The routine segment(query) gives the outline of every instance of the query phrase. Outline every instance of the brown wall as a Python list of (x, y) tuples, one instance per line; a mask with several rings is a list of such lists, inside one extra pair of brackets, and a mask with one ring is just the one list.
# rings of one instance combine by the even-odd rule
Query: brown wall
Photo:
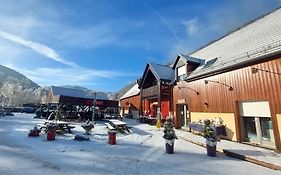
[[(239, 114), (238, 101), (253, 101), (257, 100), (259, 101), (264, 100), (269, 101), (272, 119), (276, 145), (277, 149), (281, 150), (279, 133), (278, 131), (277, 118), (276, 114), (281, 114), (281, 75), (274, 74), (260, 71), (254, 74), (252, 73), (251, 68), (252, 67), (268, 70), (281, 73), (281, 56), (278, 57), (280, 58), (270, 61), (228, 72), (202, 79), (193, 81), (188, 83), (184, 82), (180, 86), (184, 86), (189, 87), (201, 93), (198, 95), (192, 90), (185, 88), (179, 89), (177, 84), (173, 89), (173, 94), (174, 108), (175, 110), (178, 99), (186, 99), (188, 106), (189, 112), (229, 113), (235, 113), (236, 122), (237, 140), (241, 141), (242, 135), (240, 131), (240, 118)], [(229, 91), (227, 87), (220, 84), (209, 82), (208, 84), (204, 84), (204, 80), (218, 81), (224, 83), (233, 87), (233, 91)], [(208, 103), (208, 107), (204, 106), (204, 103)]]
[(135, 107), (139, 110), (140, 106), (140, 97), (141, 96), (138, 95), (134, 96), (120, 100), (121, 109), (122, 111), (124, 106), (124, 110), (129, 110), (129, 104), (133, 105)]

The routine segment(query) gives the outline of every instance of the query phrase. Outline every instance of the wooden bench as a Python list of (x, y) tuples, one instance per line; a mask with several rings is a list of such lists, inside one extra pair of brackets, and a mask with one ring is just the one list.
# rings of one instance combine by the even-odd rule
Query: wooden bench
[(109, 123), (105, 123), (105, 124), (107, 127), (108, 128), (111, 130), (115, 130), (115, 128), (111, 125)]

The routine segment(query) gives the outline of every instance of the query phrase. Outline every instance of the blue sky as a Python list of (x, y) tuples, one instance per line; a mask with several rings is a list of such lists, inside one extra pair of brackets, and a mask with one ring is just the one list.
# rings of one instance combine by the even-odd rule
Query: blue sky
[(135, 80), (141, 76), (148, 61), (164, 64), (175, 58), (178, 53), (187, 54), (196, 49), (238, 27), (243, 24), (277, 8), (281, 5), (281, 0), (156, 0), (85, 0), (81, 1), (73, 0), (58, 1), (52, 0), (0, 0), (0, 63), (18, 71), (42, 86), (59, 85), (77, 85), (96, 90), (109, 91), (117, 91), (127, 84)]

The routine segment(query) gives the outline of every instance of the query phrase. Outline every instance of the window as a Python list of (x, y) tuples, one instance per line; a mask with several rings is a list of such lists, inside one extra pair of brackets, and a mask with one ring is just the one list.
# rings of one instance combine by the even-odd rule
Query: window
[(206, 62), (206, 63), (203, 68), (206, 68), (212, 66), (217, 60), (217, 58), (213, 58), (215, 59), (212, 59)]
[(185, 78), (186, 77), (185, 74), (183, 75), (178, 76), (178, 81), (183, 81)]
[(183, 81), (185, 79), (186, 75), (186, 66), (184, 65), (185, 66), (178, 67), (177, 70), (177, 80), (179, 81)]

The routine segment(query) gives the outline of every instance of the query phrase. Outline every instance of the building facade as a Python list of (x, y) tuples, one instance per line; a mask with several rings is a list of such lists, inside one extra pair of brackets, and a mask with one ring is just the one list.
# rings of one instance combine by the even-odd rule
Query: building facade
[(137, 118), (139, 114), (140, 106), (140, 94), (139, 96), (140, 91), (136, 82), (135, 85), (131, 88), (121, 97), (119, 101), (120, 110), (120, 114), (123, 118), (123, 116), (127, 116), (130, 118)]
[[(185, 65), (186, 69), (186, 75), (184, 81), (178, 81), (173, 88), (173, 104), (174, 112), (176, 116), (175, 123), (178, 128), (185, 128), (189, 122), (195, 122), (209, 118), (219, 117), (223, 119), (227, 129), (227, 138), (234, 141), (247, 142), (276, 149), (281, 150), (280, 138), (281, 120), (281, 42), (281, 35), (280, 31), (281, 27), (281, 9), (277, 10), (264, 16), (209, 44), (190, 54), (189, 57), (204, 59), (206, 62), (189, 72), (188, 64)], [(182, 74), (178, 69), (177, 74)]]
[(144, 115), (154, 117), (159, 113), (161, 114), (161, 119), (165, 119), (166, 117), (170, 115), (170, 111), (172, 111), (172, 85), (175, 80), (174, 72), (175, 73), (174, 69), (170, 66), (157, 64), (153, 63), (148, 63), (146, 67), (142, 77), (138, 82), (140, 91), (140, 115)]
[(207, 119), (221, 118), (226, 126), (227, 139), (239, 142), (244, 142), (274, 149), (281, 151), (281, 43), (281, 10), (280, 8), (241, 27), (187, 55), (178, 54), (173, 63), (169, 65), (163, 65), (148, 63), (146, 67), (143, 75), (139, 82), (140, 95), (140, 115), (148, 115), (155, 116), (158, 108), (162, 116), (174, 115), (174, 123), (177, 128), (189, 129), (189, 123)]

